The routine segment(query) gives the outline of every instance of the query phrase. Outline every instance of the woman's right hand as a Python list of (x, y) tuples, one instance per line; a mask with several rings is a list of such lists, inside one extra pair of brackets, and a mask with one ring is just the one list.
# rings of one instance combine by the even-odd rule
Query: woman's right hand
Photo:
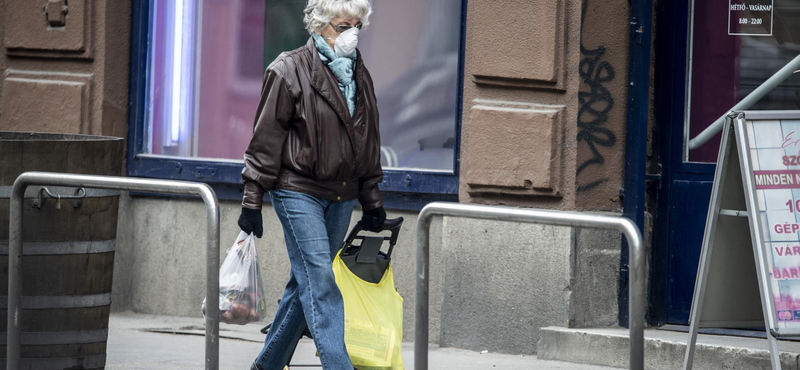
[(248, 234), (253, 233), (256, 237), (261, 238), (263, 234), (263, 224), (261, 210), (256, 210), (243, 207), (238, 222), (238, 224), (241, 230)]

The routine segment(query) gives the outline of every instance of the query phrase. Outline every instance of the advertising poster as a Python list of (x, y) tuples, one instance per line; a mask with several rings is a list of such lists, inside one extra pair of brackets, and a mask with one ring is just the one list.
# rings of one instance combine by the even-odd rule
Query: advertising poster
[(755, 122), (748, 120), (746, 124), (746, 130), (752, 164), (757, 203), (757, 211), (762, 229), (763, 243), (770, 273), (770, 280), (777, 320), (777, 328), (800, 328), (800, 208), (800, 149), (800, 120), (760, 120)]

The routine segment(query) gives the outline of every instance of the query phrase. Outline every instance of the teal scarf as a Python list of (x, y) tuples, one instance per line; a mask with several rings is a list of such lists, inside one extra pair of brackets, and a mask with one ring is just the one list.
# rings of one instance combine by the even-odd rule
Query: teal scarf
[(323, 63), (329, 67), (338, 81), (338, 86), (346, 100), (351, 117), (353, 116), (356, 104), (356, 82), (354, 76), (354, 72), (356, 61), (356, 53), (349, 57), (339, 57), (331, 47), (327, 43), (324, 38), (317, 34), (313, 34), (316, 47)]

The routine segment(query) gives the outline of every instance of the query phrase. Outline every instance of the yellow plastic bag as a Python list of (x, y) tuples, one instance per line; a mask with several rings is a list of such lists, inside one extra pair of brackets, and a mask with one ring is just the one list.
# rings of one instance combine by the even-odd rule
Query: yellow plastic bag
[(338, 254), (332, 264), (336, 282), (343, 296), (345, 316), (345, 343), (353, 366), (359, 370), (375, 370), (380, 369), (405, 370), (401, 354), (403, 307), (403, 299), (395, 289), (391, 263), (387, 269), (381, 281), (376, 284), (363, 280), (351, 272)]

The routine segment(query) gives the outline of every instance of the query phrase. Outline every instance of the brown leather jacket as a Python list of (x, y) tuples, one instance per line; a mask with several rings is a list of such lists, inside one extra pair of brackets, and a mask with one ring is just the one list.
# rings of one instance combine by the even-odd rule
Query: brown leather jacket
[(306, 45), (293, 51), (281, 54), (266, 70), (259, 104), (257, 109), (253, 136), (244, 156), (245, 166), (241, 175), (245, 184), (242, 205), (247, 208), (261, 209), (264, 192), (274, 189), (292, 190), (333, 201), (343, 201), (357, 198), (365, 211), (383, 206), (378, 186), (383, 177), (380, 161), (380, 145), (378, 108), (371, 78), (359, 54), (354, 72), (357, 86), (355, 112), (351, 117), (344, 97), (333, 74), (321, 61), (312, 37)]

